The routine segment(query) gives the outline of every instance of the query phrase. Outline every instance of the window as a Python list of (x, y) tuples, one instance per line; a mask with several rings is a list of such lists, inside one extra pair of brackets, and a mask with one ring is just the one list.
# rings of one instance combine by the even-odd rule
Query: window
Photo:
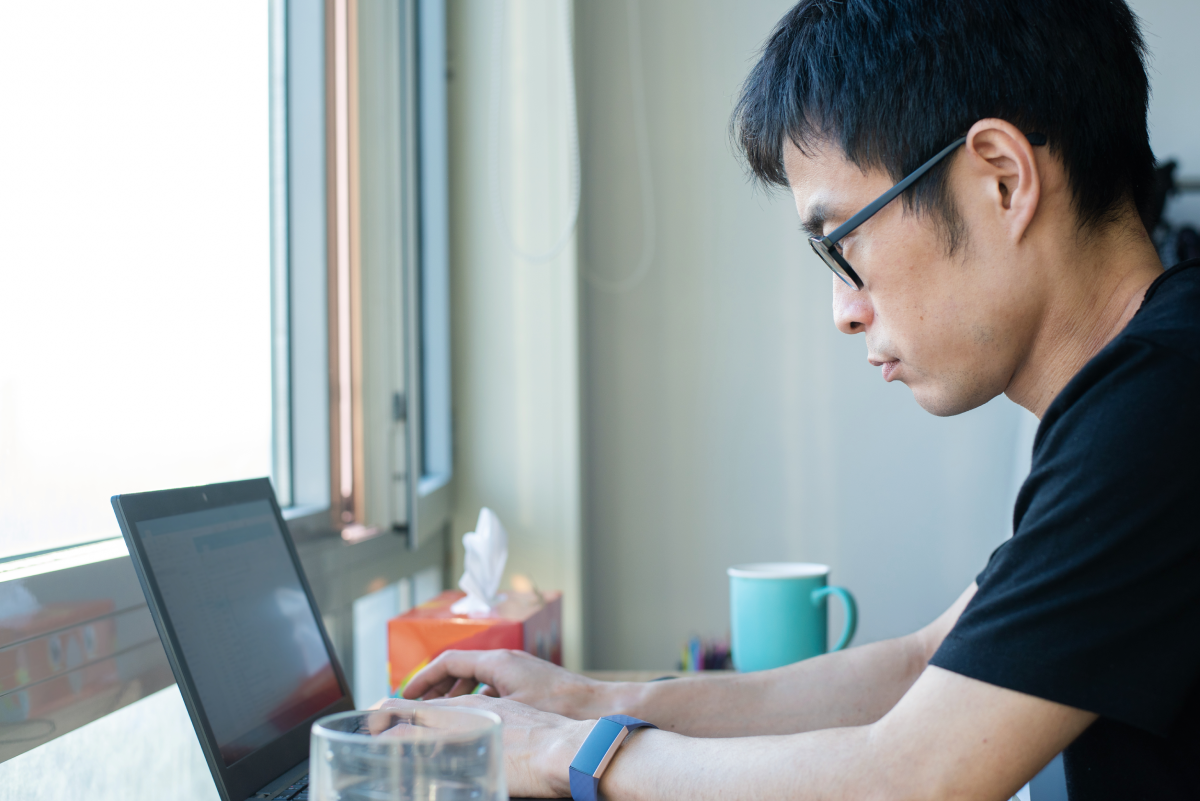
[(422, 0), (418, 5), (418, 51), (420, 217), (421, 262), (420, 268), (421, 432), (421, 467), (418, 491), (424, 495), (433, 491), (450, 480), (452, 459), (450, 382), (449, 259), (448, 135), (446, 73), (445, 0)]
[[(44, 772), (56, 752), (34, 753), (56, 737), (73, 736), (77, 753), (93, 754), (104, 729), (84, 725), (171, 684), (170, 672), (109, 506), (109, 495), (270, 474), (343, 666), (370, 693), (380, 693), (379, 635), (388, 614), (442, 587), (450, 494), (448, 268), (446, 233), (444, 7), (439, 0), (395, 3), (352, 0), (228, 0), (186, 4), (131, 0), (109, 5), (67, 0), (63, 3), (0, 5), (0, 82), (9, 112), (0, 133), (0, 589), (0, 658), (65, 649), (66, 658), (0, 686), (0, 785)], [(431, 102), (442, 120), (422, 147), (416, 123)], [(394, 607), (353, 601), (392, 585)], [(418, 92), (417, 50), (425, 53), (431, 76)], [(434, 225), (421, 224), (425, 202), (438, 204)], [(439, 432), (429, 460), (422, 457), (430, 426)], [(441, 377), (434, 393), (421, 391), (431, 370)], [(408, 476), (439, 478), (419, 491)], [(427, 303), (420, 287), (440, 286)]]
[(267, 4), (238, 0), (180, 3), (140, 0), (106, 3), (75, 0), (51, 3), (7, 3), (0, 7), (0, 95), (6, 99), (6, 124), (0, 127), (0, 439), (0, 558), (118, 534), (108, 499), (111, 494), (271, 474), (272, 470), (271, 182), (268, 63), (269, 53)]
[(416, 479), (411, 489), (414, 500), (410, 522), (410, 542), (415, 548), (432, 537), (445, 535), (453, 491), (453, 430), (451, 409), (448, 145), (446, 15), (445, 0), (418, 0), (416, 6), (416, 112), (418, 117), (416, 158), (419, 193), (418, 235), (420, 246), (417, 268), (413, 271), (412, 294), (416, 302), (409, 312), (416, 324), (409, 329), (416, 393), (412, 462)]
[(271, 7), (272, 258), (274, 373), (275, 396), (273, 482), (281, 505), (321, 511), (330, 505), (330, 472), (327, 278), (326, 99), (326, 13), (322, 0), (273, 0)]

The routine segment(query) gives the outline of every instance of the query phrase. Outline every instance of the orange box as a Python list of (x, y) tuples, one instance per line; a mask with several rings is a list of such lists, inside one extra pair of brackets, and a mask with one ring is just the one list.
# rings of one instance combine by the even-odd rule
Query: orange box
[(561, 666), (561, 592), (556, 591), (539, 594), (510, 592), (489, 614), (480, 616), (454, 615), (450, 606), (466, 594), (460, 591), (445, 591), (432, 600), (390, 620), (388, 624), (389, 682), (392, 694), (397, 696), (416, 673), (442, 652), (449, 650), (473, 650), (506, 649), (523, 650)]

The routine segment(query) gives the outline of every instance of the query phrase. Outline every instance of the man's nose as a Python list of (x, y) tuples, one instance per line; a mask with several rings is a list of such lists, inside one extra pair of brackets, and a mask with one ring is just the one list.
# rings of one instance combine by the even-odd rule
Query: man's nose
[(834, 321), (839, 331), (848, 334), (864, 333), (874, 318), (868, 294), (862, 290), (855, 291), (848, 286), (838, 277), (834, 275), (832, 305)]

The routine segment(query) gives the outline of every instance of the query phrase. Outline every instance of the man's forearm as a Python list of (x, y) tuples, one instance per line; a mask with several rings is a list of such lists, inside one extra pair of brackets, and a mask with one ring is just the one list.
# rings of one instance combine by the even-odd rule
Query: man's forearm
[(870, 724), (882, 718), (912, 686), (977, 589), (973, 583), (938, 619), (914, 634), (817, 657), (775, 670), (731, 676), (699, 676), (660, 682), (610, 685), (594, 684), (578, 704), (573, 717), (586, 719), (616, 713), (625, 713), (654, 723), (661, 728), (695, 737), (738, 737), (759, 734), (786, 734)]
[(793, 734), (722, 739), (698, 739), (652, 730), (638, 732), (622, 747), (604, 775), (601, 791), (615, 801), (687, 798), (692, 799), (790, 798), (801, 799), (958, 799), (962, 801), (998, 801), (1005, 800), (1093, 722), (1097, 715), (932, 667), (927, 669), (900, 702), (873, 724)]
[(698, 737), (732, 737), (756, 734), (784, 734), (873, 723), (887, 713), (912, 685), (926, 665), (926, 647), (919, 637), (913, 635), (828, 654), (775, 670), (737, 675), (687, 677), (669, 681), (619, 684), (591, 697), (579, 717), (597, 717), (620, 712), (654, 722), (659, 728)]
[(859, 727), (798, 735), (749, 737), (726, 740), (696, 740), (656, 731), (639, 732), (619, 753), (601, 783), (602, 796), (619, 801), (662, 801), (680, 798), (731, 801), (770, 798), (818, 799), (839, 798), (869, 799), (877, 795), (871, 789), (879, 783), (869, 760), (869, 730)]

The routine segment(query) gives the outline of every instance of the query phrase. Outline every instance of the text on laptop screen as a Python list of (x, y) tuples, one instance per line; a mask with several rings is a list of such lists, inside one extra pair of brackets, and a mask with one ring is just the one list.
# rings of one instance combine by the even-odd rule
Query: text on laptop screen
[(231, 764), (343, 697), (311, 607), (287, 549), (270, 503), (263, 500), (146, 521), (138, 525), (142, 545), (159, 587), (167, 618), (173, 627), (202, 706), (226, 764)]

